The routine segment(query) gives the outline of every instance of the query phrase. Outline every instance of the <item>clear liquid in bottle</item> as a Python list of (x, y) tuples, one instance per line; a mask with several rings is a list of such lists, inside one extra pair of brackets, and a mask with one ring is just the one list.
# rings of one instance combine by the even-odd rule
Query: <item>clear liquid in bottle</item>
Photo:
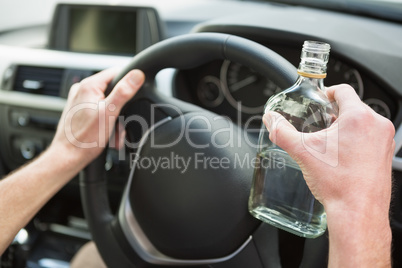
[[(297, 235), (310, 238), (317, 237), (325, 232), (326, 226), (326, 216), (323, 205), (316, 200), (306, 184), (299, 166), (285, 151), (269, 140), (269, 133), (262, 123), (259, 139), (259, 146), (257, 154), (258, 160), (254, 173), (253, 182), (249, 200), (249, 211), (256, 218)], [(330, 103), (325, 93), (323, 82), (325, 76), (329, 53), (329, 45), (324, 43), (306, 41), (303, 48), (299, 70), (299, 78), (292, 87), (270, 98), (265, 107), (265, 111), (276, 111), (286, 118), (298, 131), (306, 133), (319, 131), (330, 126), (337, 116), (337, 107)]]

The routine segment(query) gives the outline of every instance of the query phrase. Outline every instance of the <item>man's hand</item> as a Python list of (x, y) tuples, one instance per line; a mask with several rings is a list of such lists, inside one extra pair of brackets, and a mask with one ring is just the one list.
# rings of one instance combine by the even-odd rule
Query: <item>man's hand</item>
[(331, 101), (336, 101), (339, 107), (339, 116), (329, 128), (313, 133), (300, 133), (284, 118), (277, 113), (271, 112), (264, 116), (264, 121), (270, 133), (270, 139), (289, 154), (300, 166), (307, 184), (315, 197), (323, 204), (326, 211), (330, 236), (330, 264), (343, 267), (356, 266), (360, 267), (390, 265), (390, 246), (391, 236), (388, 216), (391, 196), (391, 183), (392, 161), (395, 144), (393, 139), (395, 132), (393, 124), (387, 119), (376, 113), (359, 99), (353, 88), (346, 85), (330, 87), (326, 92)]
[(27, 165), (0, 181), (0, 216), (0, 256), (20, 229), (26, 225), (44, 204), (81, 170), (104, 150), (114, 128), (116, 120), (124, 104), (132, 98), (144, 82), (144, 74), (138, 70), (131, 71), (117, 84), (109, 96), (105, 97), (104, 93), (108, 85), (116, 74), (117, 70), (111, 69), (99, 73), (86, 79), (72, 87), (54, 139), (50, 147), (36, 159)]
[(131, 71), (121, 80), (117, 84), (109, 96), (105, 98), (104, 92), (116, 74), (117, 69), (108, 69), (85, 79), (71, 88), (66, 106), (63, 113), (54, 139), (50, 149), (55, 149), (73, 158), (78, 165), (82, 168), (89, 163), (101, 153), (105, 148), (114, 129), (116, 121), (122, 108), (128, 100), (132, 98), (142, 85), (145, 78), (143, 72), (136, 70)]

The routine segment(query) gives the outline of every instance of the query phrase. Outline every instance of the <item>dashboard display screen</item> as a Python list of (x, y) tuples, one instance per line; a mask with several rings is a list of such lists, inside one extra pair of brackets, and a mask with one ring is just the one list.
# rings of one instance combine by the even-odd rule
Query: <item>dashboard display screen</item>
[(75, 7), (71, 9), (69, 16), (69, 26), (68, 51), (112, 54), (136, 54), (137, 30), (137, 11), (114, 10), (110, 10), (94, 7), (89, 8), (79, 7)]

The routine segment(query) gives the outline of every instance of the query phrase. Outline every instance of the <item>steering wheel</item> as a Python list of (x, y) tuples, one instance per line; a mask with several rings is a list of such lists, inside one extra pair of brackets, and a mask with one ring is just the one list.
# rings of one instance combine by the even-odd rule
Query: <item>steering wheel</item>
[[(136, 68), (143, 70), (147, 78), (142, 88), (122, 111), (133, 162), (130, 174), (117, 215), (112, 215), (108, 200), (104, 166), (105, 153), (89, 165), (81, 174), (80, 182), (83, 207), (93, 238), (101, 255), (108, 267), (164, 267), (168, 266), (227, 267), (280, 267), (278, 230), (253, 218), (248, 212), (247, 205), (253, 171), (253, 167), (250, 162), (256, 153), (243, 129), (229, 120), (194, 105), (172, 98), (160, 95), (154, 88), (155, 75), (161, 70), (167, 68), (190, 69), (215, 59), (229, 60), (240, 63), (270, 78), (278, 87), (287, 88), (296, 81), (296, 68), (270, 49), (246, 39), (230, 35), (214, 33), (199, 33), (177, 37), (160, 42), (135, 56), (110, 85), (109, 90), (129, 71)], [(302, 264), (315, 267), (326, 266), (327, 242), (325, 238), (306, 241)], [(156, 165), (164, 161), (165, 165)]]

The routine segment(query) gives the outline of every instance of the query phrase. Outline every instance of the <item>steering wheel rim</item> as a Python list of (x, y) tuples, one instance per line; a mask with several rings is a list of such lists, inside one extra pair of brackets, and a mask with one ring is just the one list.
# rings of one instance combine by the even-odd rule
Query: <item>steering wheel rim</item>
[[(129, 110), (137, 99), (145, 97), (156, 103), (164, 103), (164, 98), (155, 93), (153, 86), (155, 75), (164, 68), (189, 69), (215, 59), (229, 60), (243, 64), (262, 74), (276, 74), (271, 77), (272, 81), (282, 88), (286, 88), (293, 84), (297, 77), (295, 67), (276, 53), (265, 47), (249, 40), (231, 35), (214, 33), (202, 33), (200, 34), (191, 34), (166, 40), (151, 47), (136, 55), (130, 63), (116, 77), (107, 90), (107, 94), (122, 77), (129, 71), (136, 68), (143, 70), (146, 75), (146, 81), (143, 87), (132, 101), (128, 103), (122, 113), (128, 115), (133, 112)], [(151, 260), (138, 253), (138, 249), (133, 249), (125, 234), (124, 227), (118, 216), (112, 215), (109, 207), (107, 193), (107, 186), (103, 169), (105, 154), (102, 154), (81, 173), (81, 193), (84, 211), (90, 227), (93, 238), (107, 266), (128, 267), (135, 265), (141, 267), (149, 266), (156, 267), (161, 264), (170, 265), (197, 265), (208, 264), (208, 262), (160, 262)], [(176, 112), (166, 111), (168, 117), (173, 118), (177, 116)], [(228, 260), (231, 258), (216, 258), (216, 262)], [(191, 106), (183, 109), (193, 110)]]

